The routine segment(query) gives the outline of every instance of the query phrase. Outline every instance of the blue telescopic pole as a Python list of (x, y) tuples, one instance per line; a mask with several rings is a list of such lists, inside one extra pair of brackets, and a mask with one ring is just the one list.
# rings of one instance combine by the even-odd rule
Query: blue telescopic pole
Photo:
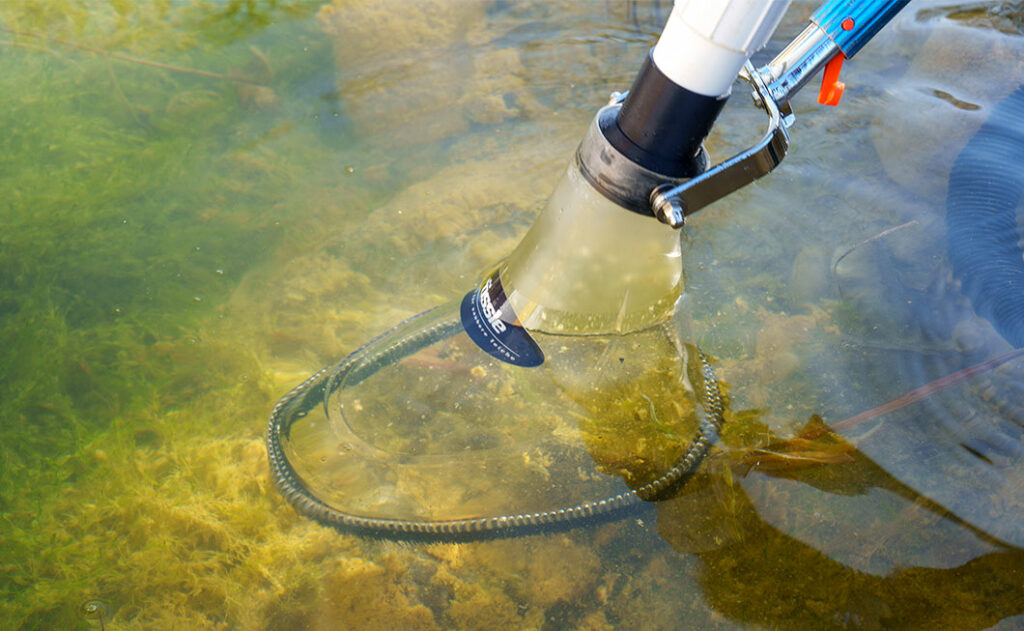
[(847, 59), (851, 58), (903, 8), (908, 4), (910, 0), (831, 0), (820, 7), (811, 17), (811, 21), (818, 25), (836, 44)]

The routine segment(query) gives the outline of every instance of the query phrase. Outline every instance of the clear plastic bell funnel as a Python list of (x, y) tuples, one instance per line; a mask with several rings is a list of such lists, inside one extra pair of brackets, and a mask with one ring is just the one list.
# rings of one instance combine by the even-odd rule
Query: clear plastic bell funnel
[(301, 512), (331, 524), (381, 534), (409, 533), (454, 534), (536, 527), (612, 514), (656, 495), (681, 473), (673, 471), (694, 449), (692, 441), (709, 427), (706, 363), (694, 348), (677, 344), (672, 326), (665, 324), (621, 335), (563, 336), (541, 333), (530, 334), (533, 350), (544, 360), (538, 365), (516, 365), (485, 351), (464, 326), (465, 303), (480, 299), (476, 289), (463, 302), (446, 305), (406, 321), (316, 377), (275, 411), (271, 432), (278, 435), (279, 452), (270, 454), (278, 483)]

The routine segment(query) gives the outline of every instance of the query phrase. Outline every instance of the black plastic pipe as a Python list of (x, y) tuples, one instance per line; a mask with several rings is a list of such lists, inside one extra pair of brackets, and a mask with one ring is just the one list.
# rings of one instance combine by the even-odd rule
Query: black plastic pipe
[(947, 194), (946, 215), (948, 230), (948, 251), (954, 274), (959, 279), (977, 314), (989, 320), (997, 332), (1016, 348), (1024, 347), (1024, 260), (1019, 242), (1017, 211), (1024, 189), (1024, 85), (995, 107), (991, 116), (964, 148), (953, 165)]
[(649, 53), (636, 77), (616, 118), (601, 121), (601, 128), (606, 138), (616, 149), (633, 162), (651, 171), (675, 178), (690, 178), (701, 174), (707, 166), (700, 155), (702, 145), (729, 96), (711, 97), (693, 92), (675, 83), (664, 74), (653, 61), (653, 53)]

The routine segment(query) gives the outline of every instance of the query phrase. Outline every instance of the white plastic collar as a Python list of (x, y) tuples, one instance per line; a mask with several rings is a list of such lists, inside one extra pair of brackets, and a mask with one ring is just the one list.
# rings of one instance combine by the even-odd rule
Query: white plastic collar
[(777, 27), (791, 0), (677, 0), (664, 30), (653, 52), (654, 63), (670, 80), (694, 92), (708, 96), (717, 97), (727, 95), (741, 68), (751, 55), (765, 45)]

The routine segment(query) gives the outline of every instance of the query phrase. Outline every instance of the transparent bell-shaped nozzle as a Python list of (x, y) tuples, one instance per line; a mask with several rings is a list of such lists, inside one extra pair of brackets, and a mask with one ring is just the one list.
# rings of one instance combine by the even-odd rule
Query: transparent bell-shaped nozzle
[(670, 317), (680, 296), (683, 282), (679, 233), (651, 217), (625, 210), (597, 191), (584, 177), (577, 165), (572, 164), (541, 214), (501, 269), (501, 280), (517, 318), (527, 330), (576, 335), (615, 334), (649, 327)]
[(576, 337), (537, 334), (533, 340), (546, 358), (541, 366), (516, 366), (485, 353), (463, 328), (457, 303), (412, 318), (312, 379), (309, 386), (278, 409), (279, 445), (294, 491), (304, 495), (302, 511), (341, 525), (400, 532), (471, 532), (510, 525), (537, 526), (613, 512), (655, 495), (672, 480), (664, 480), (693, 447), (694, 437), (707, 432), (705, 362), (693, 347), (677, 345), (671, 326), (658, 326), (624, 335)]
[[(409, 319), (306, 382), (282, 400), (272, 414), (268, 443), (275, 482), (302, 513), (338, 526), (380, 534), (458, 535), (538, 528), (617, 513), (641, 501), (657, 497), (693, 469), (706, 452), (722, 419), (718, 388), (706, 358), (692, 346), (679, 342), (673, 311), (681, 283), (677, 234), (653, 220), (586, 196), (589, 185), (572, 170), (518, 250), (461, 300)], [(575, 245), (557, 252), (580, 231), (597, 247), (619, 246), (605, 258)], [(598, 235), (595, 212), (611, 231)]]

